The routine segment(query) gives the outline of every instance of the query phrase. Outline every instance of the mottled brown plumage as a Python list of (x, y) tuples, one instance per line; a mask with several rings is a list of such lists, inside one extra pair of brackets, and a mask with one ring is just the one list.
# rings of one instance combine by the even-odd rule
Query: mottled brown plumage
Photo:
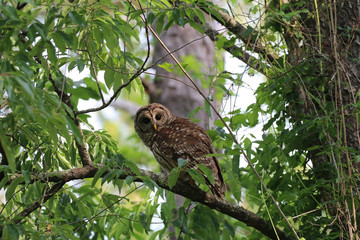
[[(205, 176), (206, 182), (212, 192), (215, 196), (223, 198), (225, 186), (220, 167), (216, 158), (211, 156), (203, 156), (214, 153), (211, 141), (203, 128), (187, 119), (175, 116), (167, 108), (160, 104), (154, 103), (149, 105), (142, 107), (137, 111), (134, 122), (135, 130), (146, 146), (150, 148), (159, 164), (165, 171), (169, 172), (174, 168), (178, 166), (178, 159), (180, 158), (188, 160), (187, 168), (197, 168), (195, 164), (202, 164), (209, 168), (213, 173), (214, 177), (214, 185)], [(185, 181), (190, 182), (188, 178), (181, 175)]]

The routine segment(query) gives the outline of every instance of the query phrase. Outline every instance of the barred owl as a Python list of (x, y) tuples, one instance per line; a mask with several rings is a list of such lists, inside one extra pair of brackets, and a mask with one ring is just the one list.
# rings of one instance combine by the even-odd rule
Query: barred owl
[[(178, 167), (178, 158), (188, 159), (187, 168), (195, 168), (201, 171), (196, 164), (203, 164), (211, 170), (214, 176), (214, 184), (211, 184), (207, 177), (203, 173), (206, 183), (214, 196), (223, 198), (225, 186), (218, 160), (212, 156), (203, 156), (214, 153), (211, 141), (205, 130), (198, 125), (184, 118), (178, 117), (171, 113), (167, 108), (160, 104), (155, 103), (142, 107), (137, 111), (134, 122), (135, 131), (139, 136), (146, 146), (150, 148), (159, 164), (166, 172), (170, 172), (174, 168)], [(179, 175), (182, 181), (193, 183), (190, 179), (189, 175), (183, 173)]]

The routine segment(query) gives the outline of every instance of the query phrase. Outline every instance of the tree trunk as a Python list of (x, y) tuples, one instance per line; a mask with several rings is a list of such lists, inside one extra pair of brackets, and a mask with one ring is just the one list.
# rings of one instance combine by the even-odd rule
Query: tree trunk
[[(150, 94), (150, 102), (157, 102), (165, 105), (175, 114), (182, 117), (186, 117), (191, 111), (200, 106), (204, 106), (205, 101), (202, 97), (196, 90), (192, 89), (193, 85), (189, 79), (183, 74), (179, 76), (174, 72), (169, 72), (157, 65), (165, 62), (173, 64), (175, 66), (176, 64), (165, 49), (160, 44), (156, 44), (154, 51), (153, 60), (155, 62), (159, 61), (155, 68), (157, 75), (154, 82), (155, 88), (156, 90)], [(199, 33), (188, 25), (184, 27), (174, 26), (160, 36), (165, 44), (179, 61), (180, 59), (185, 56), (191, 55), (195, 57), (205, 66), (202, 71), (205, 76), (211, 74), (211, 70), (214, 66), (214, 55), (215, 50), (213, 42)], [(209, 118), (205, 111), (201, 110), (194, 116), (200, 120), (199, 124), (206, 128), (209, 122)], [(199, 79), (194, 79), (201, 90), (206, 96), (210, 90), (202, 88)]]
[[(322, 0), (305, 2), (308, 6), (302, 6), (297, 9), (288, 9), (289, 12), (300, 10), (304, 8), (310, 10), (308, 14), (303, 14), (298, 22), (294, 22), (293, 28), (288, 27), (285, 31), (284, 35), (289, 51), (289, 61), (292, 66), (296, 66), (303, 61), (309, 64), (309, 72), (298, 72), (297, 84), (294, 85), (294, 91), (298, 93), (298, 99), (295, 104), (291, 106), (291, 114), (296, 124), (304, 124), (317, 118), (324, 118), (324, 126), (313, 127), (303, 134), (309, 136), (307, 140), (309, 147), (322, 146), (314, 150), (309, 151), (308, 156), (313, 165), (315, 179), (324, 179), (332, 182), (319, 188), (321, 199), (327, 206), (329, 213), (338, 219), (338, 225), (350, 239), (355, 239), (358, 229), (356, 215), (359, 210), (355, 206), (356, 201), (360, 201), (359, 188), (359, 181), (352, 181), (354, 175), (359, 177), (360, 165), (355, 153), (360, 151), (360, 146), (358, 106), (360, 89), (360, 34), (359, 30), (360, 16), (360, 2), (343, 0), (339, 1)], [(300, 30), (304, 38), (295, 38), (294, 34)], [(301, 23), (301, 29), (295, 28), (299, 22)], [(309, 14), (313, 14), (313, 18)]]

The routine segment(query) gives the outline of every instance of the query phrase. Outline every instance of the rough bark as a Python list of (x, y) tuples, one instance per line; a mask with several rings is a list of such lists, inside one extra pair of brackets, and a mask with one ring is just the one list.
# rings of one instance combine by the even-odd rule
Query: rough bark
[[(360, 55), (360, 42), (355, 39), (360, 39), (359, 25), (360, 21), (360, 1), (337, 1), (322, 0), (324, 1), (308, 1), (306, 8), (314, 17), (304, 14), (299, 20), (304, 39), (295, 38), (293, 33), (296, 29), (286, 28), (284, 35), (289, 51), (289, 61), (291, 65), (295, 65), (304, 59), (313, 63), (313, 79), (317, 81), (313, 85), (307, 84), (307, 90), (294, 85), (294, 92), (298, 92), (300, 104), (295, 105), (292, 117), (297, 124), (316, 117), (330, 117), (330, 121), (336, 129), (336, 135), (323, 128), (312, 128), (308, 141), (310, 146), (322, 146), (322, 148), (310, 151), (308, 155), (313, 164), (316, 179), (334, 180), (336, 178), (341, 179), (339, 183), (334, 183), (336, 191), (331, 191), (331, 185), (320, 187), (321, 199), (327, 206), (329, 213), (338, 219), (339, 225), (352, 240), (357, 235), (356, 216), (355, 202), (360, 200), (358, 192), (359, 182), (351, 181), (352, 176), (359, 176), (360, 164), (355, 158), (360, 149), (360, 135), (358, 109), (357, 104), (360, 100), (360, 67), (359, 63)], [(324, 154), (325, 149), (332, 145), (339, 150), (333, 156), (329, 152)], [(328, 113), (323, 111), (324, 106), (332, 104), (334, 113)], [(321, 103), (317, 102), (310, 96), (323, 96)], [(299, 73), (299, 80), (310, 78), (306, 74)], [(288, 9), (294, 11), (300, 9)], [(319, 92), (322, 87), (323, 93)]]

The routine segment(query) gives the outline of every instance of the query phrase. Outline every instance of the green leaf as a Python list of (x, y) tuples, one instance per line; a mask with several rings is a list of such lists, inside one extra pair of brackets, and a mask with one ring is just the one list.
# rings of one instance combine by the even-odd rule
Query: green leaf
[(111, 89), (115, 80), (115, 72), (113, 70), (109, 69), (107, 69), (106, 71), (105, 69), (104, 77), (106, 85), (109, 89)]
[(203, 175), (199, 170), (195, 169), (186, 169), (186, 170), (192, 178), (193, 179), (197, 182), (201, 184), (204, 184), (205, 186), (205, 179)]
[(170, 189), (172, 189), (173, 185), (174, 187), (180, 174), (180, 172), (176, 167), (174, 170), (173, 168), (168, 177), (168, 184)]
[(126, 163), (126, 167), (127, 165), (137, 176), (141, 176), (141, 174), (140, 170), (136, 164), (130, 161), (127, 161)]
[(202, 108), (203, 107), (199, 106), (198, 107), (191, 111), (187, 116), (187, 118), (193, 118)]
[(87, 26), (87, 22), (85, 21), (84, 20), (76, 11), (70, 11), (68, 14), (70, 18), (74, 23), (83, 27), (86, 27)]
[(98, 180), (103, 174), (105, 171), (109, 169), (109, 166), (103, 166), (105, 167), (100, 168), (95, 174), (93, 178), (91, 186), (94, 187)]
[(33, 86), (19, 77), (15, 77), (14, 79), (15, 79), (18, 84), (18, 85), (21, 89), (26, 97), (27, 97), (29, 101), (33, 99), (34, 99), (34, 91)]
[(67, 42), (66, 42), (64, 37), (64, 33), (60, 31), (56, 31), (56, 33), (55, 31), (52, 37), (54, 41), (56, 46), (62, 53), (66, 53), (66, 46)]
[(165, 62), (164, 63), (157, 65), (160, 67), (164, 69), (168, 72), (172, 72), (174, 68), (173, 65), (173, 64)]
[(151, 229), (149, 229), (149, 225), (148, 223), (146, 214), (141, 211), (139, 214), (139, 216), (140, 222), (144, 229), (146, 233), (147, 234), (149, 233), (147, 232)]
[(232, 169), (233, 173), (237, 174), (235, 175), (239, 174), (240, 159), (240, 155), (234, 155), (232, 159)]
[(247, 29), (241, 33), (241, 36), (245, 38), (249, 37), (253, 32), (254, 30), (252, 27), (248, 26), (247, 25)]
[(17, 178), (11, 182), (9, 186), (6, 188), (6, 192), (5, 197), (6, 197), (6, 201), (9, 201), (11, 198), (16, 188), (20, 183), (24, 182), (24, 177), (20, 177), (18, 178)]
[(0, 7), (5, 16), (6, 16), (10, 19), (14, 21), (20, 21), (20, 19), (17, 13), (15, 8), (6, 4), (1, 4)]
[(214, 16), (220, 21), (221, 21), (221, 23), (225, 25), (226, 24), (224, 20), (221, 15), (216, 11), (218, 10), (216, 10), (211, 7), (210, 8), (204, 7), (205, 11), (210, 13), (210, 14)]
[(22, 170), (22, 174), (23, 174), (26, 186), (28, 186), (29, 182), (30, 184), (31, 178), (29, 171), (25, 170)]
[(150, 12), (147, 16), (147, 23), (151, 25), (156, 17), (154, 13), (152, 12)]
[(63, 155), (63, 154), (58, 151), (59, 152), (56, 152), (58, 160), (59, 160), (59, 165), (62, 167), (60, 168), (66, 169), (70, 169), (72, 167), (70, 163)]
[(149, 240), (155, 240), (155, 239), (159, 234), (162, 230), (158, 230), (158, 231), (153, 232), (149, 238)]
[(235, 232), (234, 228), (231, 223), (230, 223), (227, 221), (225, 221), (224, 224), (224, 229), (226, 229), (228, 231), (232, 238), (234, 238), (235, 234)]
[(177, 159), (178, 165), (178, 167), (181, 168), (185, 166), (188, 162), (188, 159), (179, 158)]
[(199, 9), (195, 8), (193, 9), (198, 18), (201, 20), (202, 24), (206, 25), (204, 24), (206, 24), (206, 20), (204, 15), (202, 11)]
[(167, 8), (172, 8), (172, 6), (169, 1), (165, 0), (161, 0), (161, 2), (163, 5), (164, 3)]
[(168, 21), (164, 28), (165, 31), (167, 31), (172, 25), (173, 27), (174, 21), (172, 17), (174, 15), (171, 14), (168, 19)]
[(82, 201), (77, 201), (76, 204), (78, 212), (78, 217), (81, 218), (91, 218), (91, 211), (86, 207)]
[(214, 177), (213, 173), (209, 168), (202, 164), (199, 164), (197, 165), (202, 172), (206, 177), (211, 184), (214, 184)]
[(2, 145), (6, 156), (2, 156), (2, 158), (6, 157), (8, 161), (8, 165), (10, 169), (14, 174), (16, 170), (15, 153), (12, 151), (15, 149), (12, 149), (8, 138), (3, 131), (4, 131), (3, 127), (1, 125), (0, 128), (0, 139), (1, 147)]
[(220, 120), (222, 119), (218, 119), (214, 121), (215, 126), (221, 127), (221, 128), (225, 127), (224, 123)]
[(82, 140), (82, 136), (80, 131), (79, 129), (71, 118), (67, 115), (64, 116), (68, 127), (71, 131), (73, 135), (73, 136), (77, 142), (77, 143), (82, 144), (83, 144)]
[(204, 102), (205, 112), (206, 112), (208, 117), (211, 118), (212, 114), (211, 112), (211, 108), (210, 104), (206, 101)]
[(106, 182), (110, 182), (111, 180), (115, 178), (116, 174), (116, 170), (110, 170), (106, 175), (102, 177), (101, 184), (102, 185)]
[(255, 126), (258, 122), (258, 113), (257, 111), (253, 111), (247, 114), (247, 118), (249, 122), (250, 126)]
[(165, 19), (166, 13), (167, 12), (164, 12), (160, 13), (156, 21), (156, 31), (159, 35), (160, 34), (164, 26)]
[(131, 186), (131, 183), (137, 178), (134, 176), (127, 176), (125, 180), (125, 183), (129, 186)]
[(196, 22), (194, 22), (190, 21), (189, 23), (191, 27), (192, 27), (196, 30), (202, 34), (204, 34), (204, 30), (202, 26)]
[(103, 35), (106, 41), (106, 45), (109, 49), (110, 53), (112, 51), (115, 51), (119, 49), (119, 39), (118, 39), (116, 34), (108, 27), (105, 27), (104, 25), (104, 31), (107, 33)]
[(156, 183), (149, 177), (145, 176), (141, 176), (138, 178), (142, 179), (143, 183), (148, 187), (154, 192), (155, 190), (155, 186), (157, 186), (158, 187)]
[(247, 125), (246, 120), (246, 116), (243, 114), (238, 114), (236, 115), (231, 118), (231, 128), (236, 130), (240, 128), (243, 124)]
[(38, 22), (36, 23), (35, 23), (32, 25), (36, 30), (39, 34), (41, 36), (42, 40), (46, 41), (47, 39), (47, 30), (44, 25)]
[(183, 27), (188, 21), (181, 15), (183, 15), (183, 11), (181, 8), (181, 10), (177, 8), (175, 8), (172, 12), (173, 19), (177, 25), (178, 25)]
[(78, 68), (79, 72), (82, 72), (85, 66), (85, 61), (84, 63), (83, 59), (77, 59), (76, 61)]
[(22, 225), (10, 224), (6, 224), (4, 227), (4, 233), (2, 237), (4, 237), (4, 239), (19, 239), (20, 235), (23, 233), (23, 229)]
[(52, 43), (48, 41), (47, 43), (46, 41), (46, 46), (48, 55), (48, 59), (51, 63), (56, 64), (57, 60), (56, 52), (55, 48), (52, 44)]

